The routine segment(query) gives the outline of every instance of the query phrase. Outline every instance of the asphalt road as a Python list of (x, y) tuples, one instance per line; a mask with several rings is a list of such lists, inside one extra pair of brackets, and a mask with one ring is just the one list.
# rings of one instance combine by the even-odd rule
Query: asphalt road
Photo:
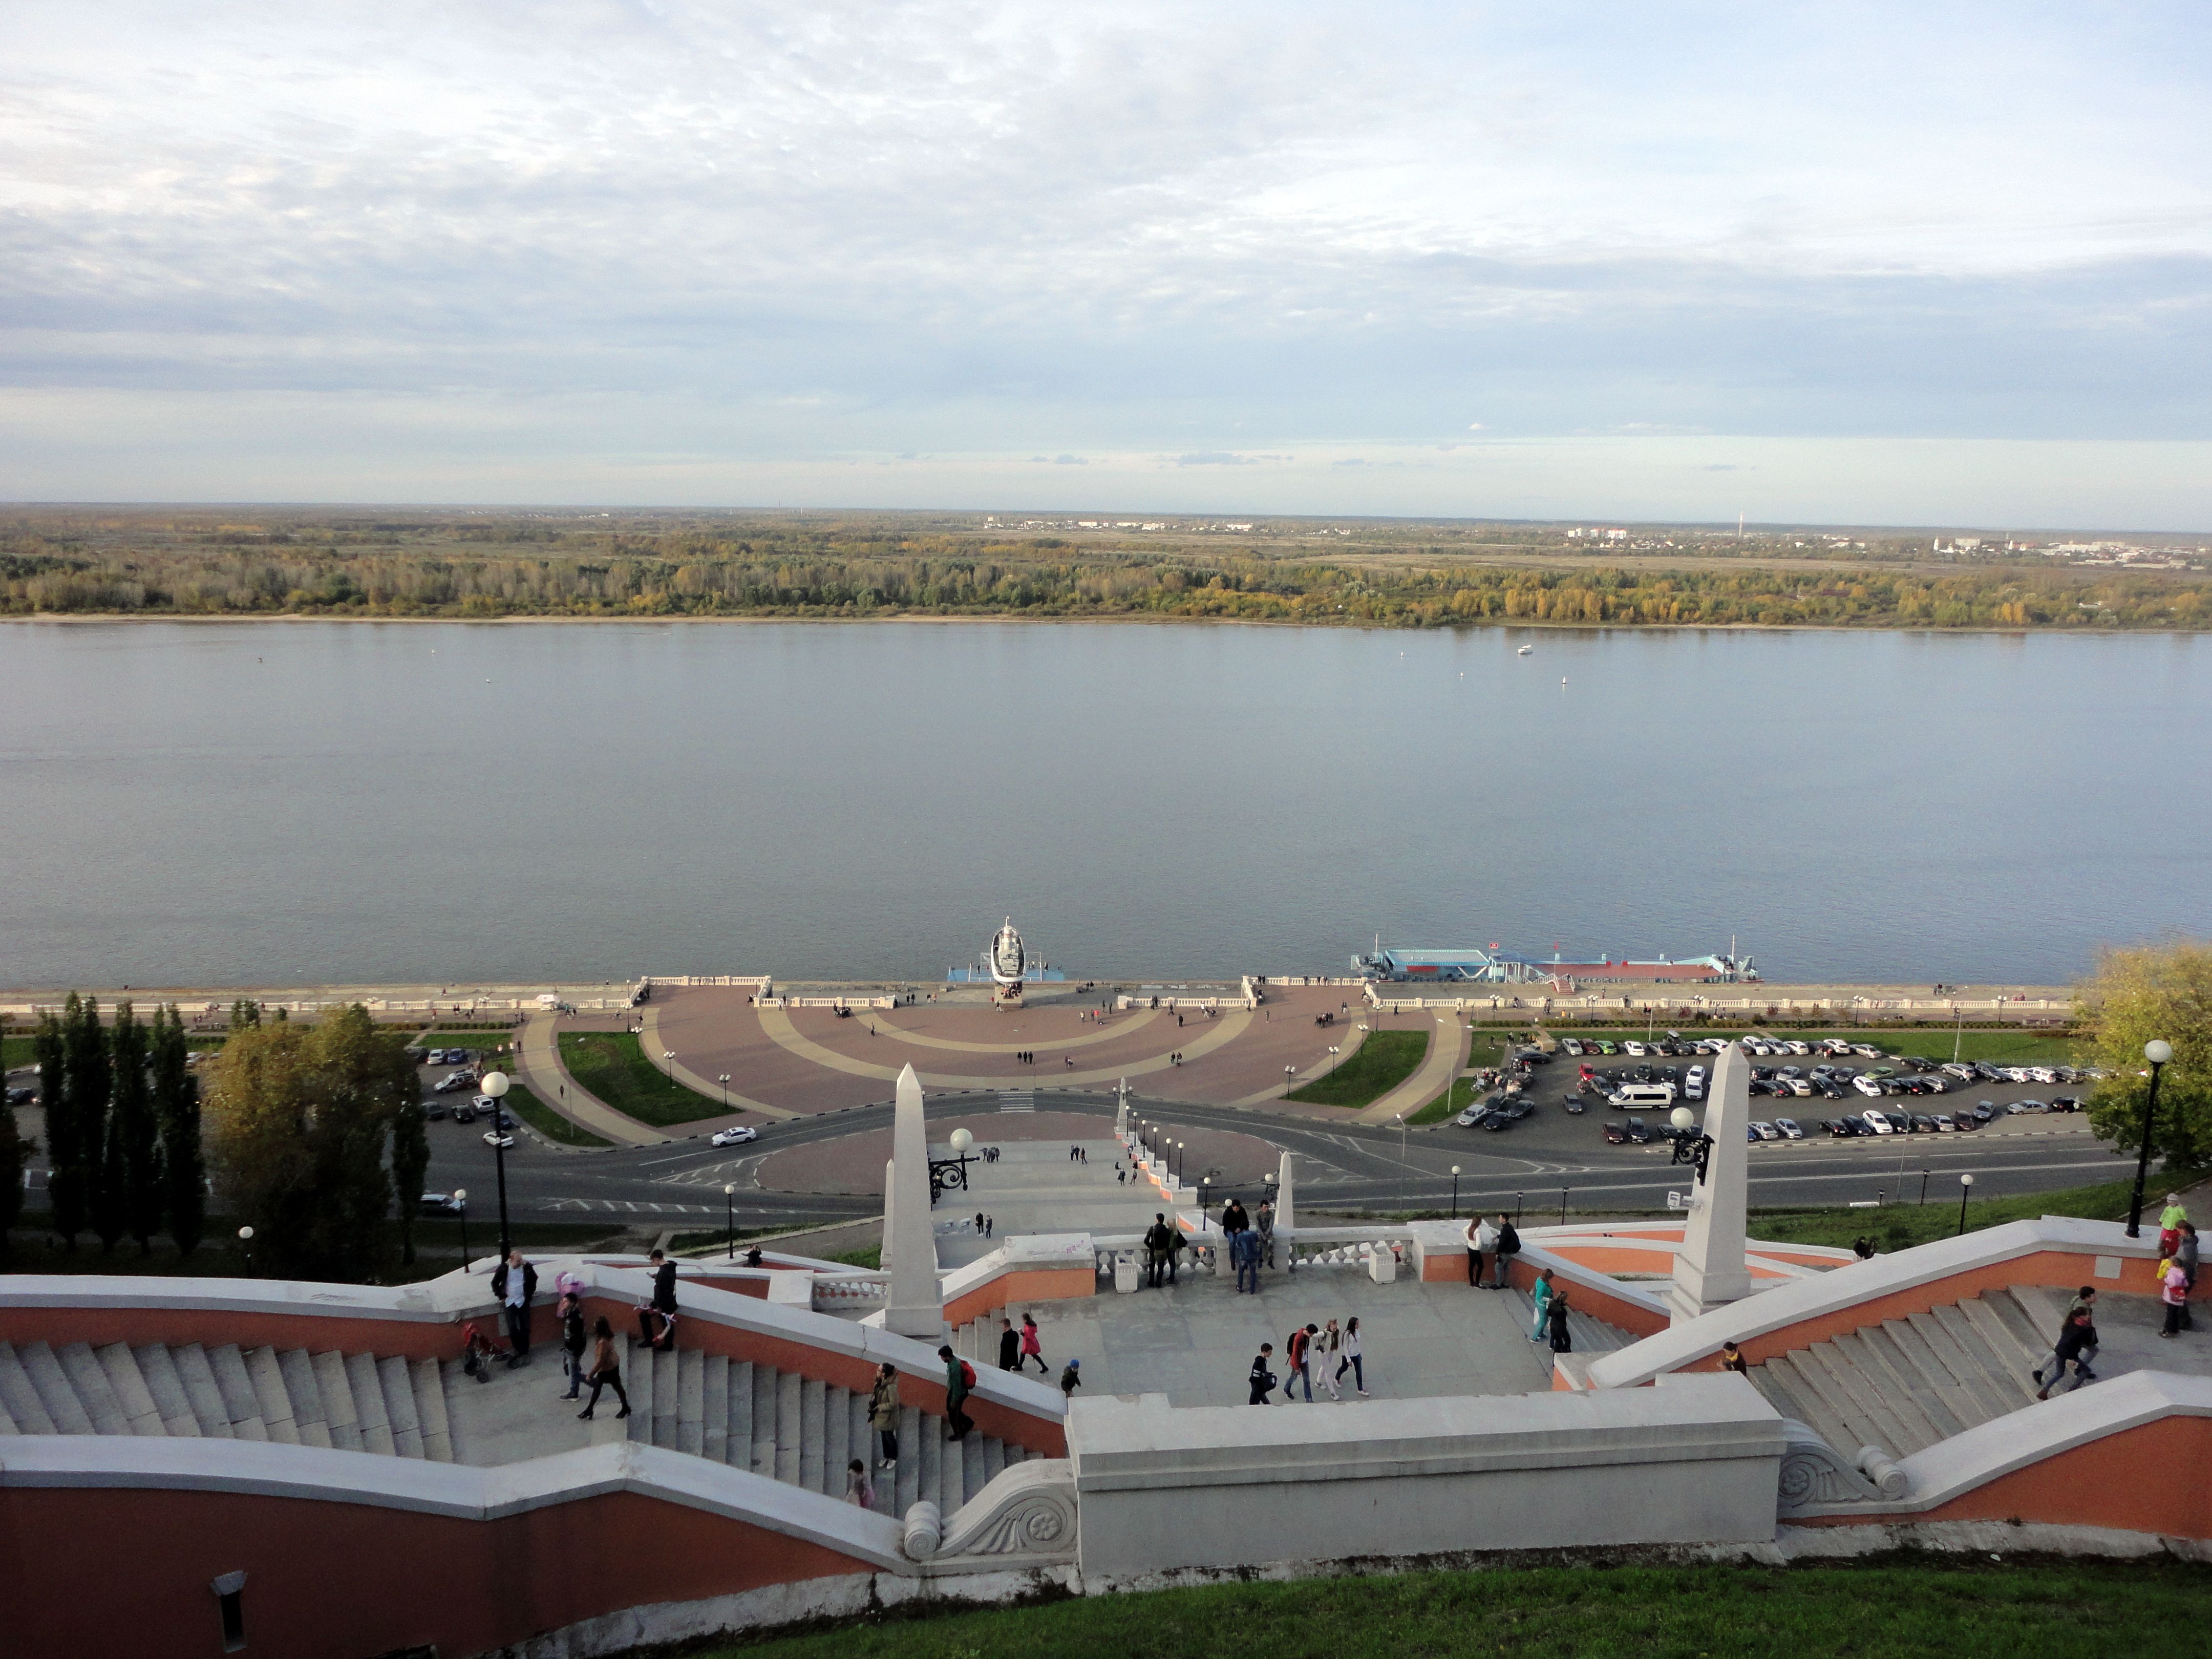
[[(1664, 1209), (1668, 1191), (1687, 1189), (1689, 1171), (1670, 1164), (1668, 1147), (1608, 1146), (1601, 1139), (1602, 1104), (1577, 1117), (1560, 1110), (1553, 1089), (1531, 1118), (1501, 1133), (1443, 1127), (1409, 1132), (1291, 1117), (1261, 1109), (1174, 1105), (1133, 1097), (1133, 1109), (1150, 1121), (1240, 1132), (1278, 1145), (1297, 1156), (1300, 1206), (1331, 1210), (1389, 1211), (1518, 1205), (1534, 1214), (1563, 1203), (1577, 1212)], [(523, 1132), (507, 1159), (510, 1213), (518, 1219), (605, 1218), (639, 1226), (712, 1227), (724, 1219), (726, 1184), (738, 1188), (730, 1203), (738, 1225), (754, 1228), (860, 1218), (880, 1212), (876, 1198), (769, 1191), (756, 1180), (762, 1158), (778, 1150), (888, 1127), (889, 1103), (770, 1125), (751, 1146), (714, 1150), (702, 1138), (640, 1149), (586, 1152), (556, 1152)], [(1962, 1174), (1973, 1174), (1975, 1196), (1996, 1196), (2121, 1179), (2132, 1166), (2097, 1143), (2080, 1115), (2011, 1117), (1978, 1133), (1837, 1141), (1825, 1135), (1749, 1146), (1751, 1202), (1755, 1206), (1893, 1201), (1956, 1203)], [(475, 1127), (432, 1123), (432, 1188), (467, 1188), (472, 1215), (495, 1211), (493, 1154)], [(1039, 1091), (1037, 1109), (1096, 1115), (1108, 1133), (1115, 1109), (1111, 1095)], [(1948, 1107), (2049, 1094), (2031, 1085), (1989, 1085), (1927, 1103)], [(928, 1116), (975, 1121), (975, 1096), (932, 1097)], [(1833, 1102), (1787, 1102), (1802, 1124), (1845, 1109)]]

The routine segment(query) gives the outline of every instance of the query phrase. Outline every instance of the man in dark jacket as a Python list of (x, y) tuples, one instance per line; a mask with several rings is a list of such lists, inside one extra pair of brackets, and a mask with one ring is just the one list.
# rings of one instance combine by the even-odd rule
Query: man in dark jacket
[(495, 1271), (491, 1280), (494, 1294), (501, 1307), (504, 1327), (510, 1343), (509, 1367), (526, 1362), (530, 1346), (532, 1307), (536, 1292), (538, 1275), (534, 1265), (527, 1262), (518, 1247)]
[(1161, 1281), (1162, 1270), (1170, 1261), (1170, 1231), (1165, 1223), (1164, 1213), (1156, 1212), (1155, 1224), (1146, 1231), (1143, 1241), (1147, 1253), (1148, 1287), (1158, 1287)]
[(956, 1442), (963, 1439), (974, 1425), (963, 1407), (970, 1391), (967, 1378), (967, 1366), (950, 1346), (940, 1346), (938, 1356), (946, 1363), (946, 1420), (950, 1431), (946, 1437)]
[(1248, 1379), (1250, 1391), (1248, 1403), (1254, 1405), (1265, 1405), (1268, 1403), (1268, 1395), (1277, 1384), (1277, 1378), (1269, 1368), (1268, 1362), (1273, 1352), (1272, 1344), (1263, 1343), (1251, 1366)]
[(648, 1303), (638, 1310), (641, 1339), (652, 1348), (665, 1351), (672, 1349), (677, 1308), (676, 1291), (677, 1270), (674, 1263), (667, 1261), (662, 1249), (654, 1249), (648, 1257), (653, 1285)]
[(1224, 1234), (1232, 1235), (1249, 1229), (1250, 1225), (1249, 1218), (1240, 1200), (1231, 1198), (1224, 1207), (1221, 1222), (1222, 1230)]
[(1019, 1336), (1009, 1318), (1002, 1317), (999, 1346), (999, 1367), (1003, 1370), (1012, 1371), (1020, 1369)]
[[(2073, 1316), (2057, 1342), (2057, 1368), (2048, 1373), (2049, 1379), (2035, 1397), (2039, 1401), (2047, 1400), (2054, 1391), (2063, 1392), (2094, 1379), (2083, 1357), (2097, 1346), (2097, 1336), (2089, 1310), (2085, 1308)], [(2074, 1376), (2069, 1383), (2066, 1372), (2069, 1363), (2074, 1368)]]
[(1521, 1243), (1517, 1231), (1509, 1216), (1501, 1212), (1497, 1219), (1498, 1236), (1495, 1251), (1494, 1288), (1504, 1289), (1509, 1286), (1509, 1273), (1513, 1260), (1520, 1251)]

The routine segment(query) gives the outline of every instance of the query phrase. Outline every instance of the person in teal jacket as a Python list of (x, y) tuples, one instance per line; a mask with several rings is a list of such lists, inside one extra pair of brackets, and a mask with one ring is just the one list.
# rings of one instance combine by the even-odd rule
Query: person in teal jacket
[(1534, 1316), (1528, 1340), (1533, 1343), (1543, 1340), (1549, 1305), (1553, 1291), (1553, 1271), (1547, 1267), (1539, 1273), (1533, 1291)]

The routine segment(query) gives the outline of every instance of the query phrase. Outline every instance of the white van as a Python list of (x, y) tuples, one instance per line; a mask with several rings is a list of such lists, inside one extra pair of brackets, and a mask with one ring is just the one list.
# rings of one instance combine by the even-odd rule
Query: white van
[(1626, 1084), (1607, 1097), (1608, 1105), (1621, 1109), (1663, 1107), (1671, 1105), (1676, 1096), (1676, 1089), (1673, 1084)]

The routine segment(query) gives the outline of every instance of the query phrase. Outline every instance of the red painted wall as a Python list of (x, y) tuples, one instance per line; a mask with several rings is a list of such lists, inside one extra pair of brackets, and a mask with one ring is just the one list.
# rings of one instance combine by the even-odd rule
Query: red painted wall
[[(299, 1659), (349, 1659), (433, 1643), (442, 1654), (471, 1655), (637, 1604), (692, 1600), (774, 1584), (872, 1571), (868, 1563), (753, 1525), (629, 1492), (589, 1498), (496, 1521), (464, 1520), (343, 1502), (161, 1490), (0, 1489), (0, 1554), (14, 1586), (46, 1585), (46, 1593), (9, 1596), (7, 1650), (30, 1659), (142, 1655), (181, 1659), (222, 1653), (218, 1602), (208, 1584), (220, 1574), (243, 1569), (246, 1652)], [(96, 1540), (124, 1547), (129, 1565), (104, 1591), (88, 1579)]]

